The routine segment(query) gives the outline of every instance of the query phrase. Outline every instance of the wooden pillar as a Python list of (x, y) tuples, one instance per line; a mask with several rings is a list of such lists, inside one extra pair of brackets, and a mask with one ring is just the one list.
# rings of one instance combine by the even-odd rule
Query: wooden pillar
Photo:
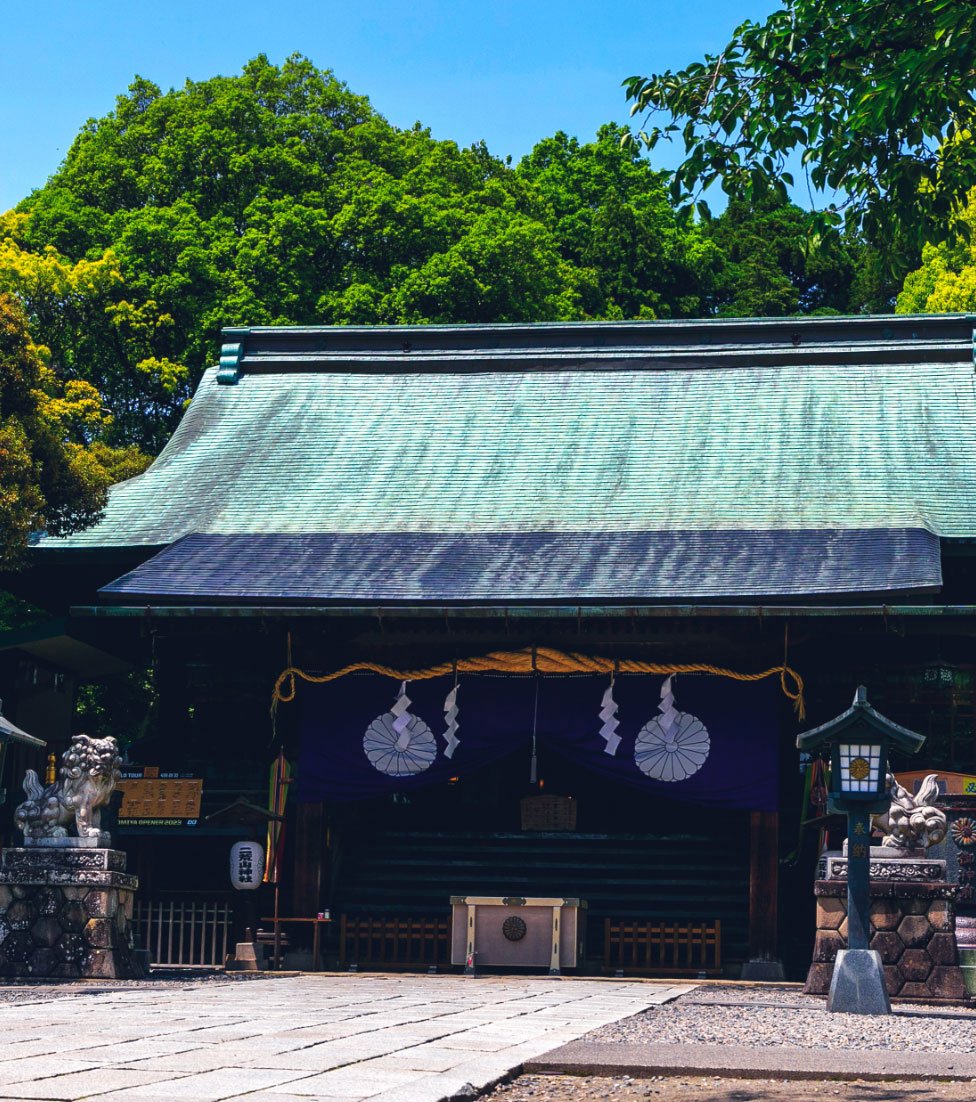
[(324, 848), (325, 844), (325, 808), (323, 802), (311, 803), (301, 803), (297, 805), (294, 822), (295, 836), (294, 840), (293, 915), (301, 917), (310, 917), (316, 915), (320, 908)]
[[(848, 925), (847, 948), (853, 950), (868, 950), (871, 937), (870, 922), (871, 899), (870, 894), (870, 840), (872, 827), (870, 814), (866, 809), (848, 807), (848, 864), (847, 869), (848, 891)], [(858, 837), (867, 841), (857, 841)]]
[(754, 979), (783, 980), (783, 972), (778, 949), (779, 812), (751, 811), (750, 824), (749, 961), (743, 966), (742, 979)]

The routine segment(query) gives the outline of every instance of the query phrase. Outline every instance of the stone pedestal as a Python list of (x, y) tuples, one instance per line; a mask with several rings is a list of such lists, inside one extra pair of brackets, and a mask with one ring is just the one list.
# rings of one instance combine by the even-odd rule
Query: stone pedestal
[(5, 849), (0, 857), (0, 977), (61, 978), (141, 978), (146, 971), (133, 949), (133, 902), (138, 878), (126, 873), (126, 853), (106, 848), (32, 847)]
[(236, 943), (234, 955), (228, 955), (225, 959), (225, 971), (260, 971), (266, 968), (265, 962), (260, 958), (255, 941), (245, 941)]
[[(871, 850), (871, 949), (881, 954), (887, 990), (892, 999), (916, 1002), (960, 1002), (967, 997), (956, 941), (954, 912), (957, 888), (941, 879), (924, 879), (920, 877), (944, 875), (945, 862), (891, 857), (891, 850)], [(837, 952), (846, 948), (847, 918), (846, 858), (839, 854), (827, 854), (821, 862), (820, 877), (813, 888), (817, 899), (817, 932), (813, 956), (804, 991), (813, 995), (829, 993)]]
[(766, 959), (767, 960), (756, 958), (743, 963), (740, 977), (743, 981), (776, 983), (785, 981), (785, 974), (782, 962), (778, 960)]
[(827, 1001), (827, 1008), (829, 1012), (873, 1015), (891, 1014), (891, 1008), (879, 952), (872, 950), (854, 950), (840, 949), (836, 956)]

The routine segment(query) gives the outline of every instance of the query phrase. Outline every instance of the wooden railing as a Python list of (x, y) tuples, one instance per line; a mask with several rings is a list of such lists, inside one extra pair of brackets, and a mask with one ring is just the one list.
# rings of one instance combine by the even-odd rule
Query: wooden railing
[(339, 935), (339, 960), (340, 968), (351, 964), (378, 965), (389, 967), (416, 967), (446, 965), (450, 960), (449, 916), (379, 916), (341, 915)]
[(666, 922), (651, 920), (615, 920), (608, 917), (605, 921), (604, 970), (638, 973), (673, 974), (717, 973), (721, 971), (721, 924), (719, 920), (710, 923)]
[(233, 908), (225, 901), (181, 900), (139, 900), (135, 903), (134, 918), (139, 946), (148, 950), (152, 965), (174, 966), (222, 967), (228, 951), (233, 924)]

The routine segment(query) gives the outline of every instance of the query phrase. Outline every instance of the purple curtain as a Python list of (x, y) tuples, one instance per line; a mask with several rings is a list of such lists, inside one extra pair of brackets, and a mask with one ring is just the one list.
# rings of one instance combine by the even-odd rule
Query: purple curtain
[(606, 754), (599, 712), (608, 676), (581, 675), (536, 677), (499, 674), (461, 675), (458, 695), (460, 744), (451, 760), (444, 756), (444, 699), (454, 683), (450, 677), (407, 683), (411, 714), (422, 719), (435, 735), (438, 750), (435, 761), (422, 772), (406, 777), (389, 777), (372, 766), (364, 752), (363, 737), (372, 720), (393, 707), (400, 683), (374, 674), (353, 674), (325, 685), (299, 684), (300, 734), (298, 797), (301, 801), (356, 801), (443, 783), (453, 776), (466, 777), (524, 747), (526, 778), (534, 725), (540, 761), (553, 754), (617, 782), (654, 792), (657, 797), (703, 806), (767, 810), (778, 808), (778, 746), (784, 707), (776, 678), (750, 684), (710, 675), (679, 675), (672, 682), (678, 710), (700, 718), (710, 733), (710, 755), (698, 771), (683, 781), (667, 783), (649, 778), (634, 763), (635, 740), (642, 726), (657, 715), (663, 678), (644, 675), (617, 675), (614, 688), (621, 741), (614, 757)]

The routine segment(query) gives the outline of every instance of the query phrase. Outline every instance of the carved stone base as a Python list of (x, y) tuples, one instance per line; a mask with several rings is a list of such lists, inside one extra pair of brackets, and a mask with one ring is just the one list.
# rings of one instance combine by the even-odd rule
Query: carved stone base
[(111, 835), (103, 830), (83, 837), (75, 836), (51, 837), (45, 836), (37, 837), (25, 836), (24, 843), (27, 848), (106, 848), (111, 846)]
[(141, 978), (146, 972), (133, 947), (133, 902), (138, 878), (125, 873), (126, 854), (110, 849), (30, 847), (6, 849), (0, 857), (0, 977), (65, 978)]
[[(954, 916), (956, 888), (944, 882), (871, 882), (871, 948), (881, 955), (888, 994), (895, 1000), (918, 1002), (962, 1002), (967, 996), (956, 942)], [(817, 901), (817, 931), (813, 959), (804, 990), (810, 994), (828, 994), (837, 953), (847, 947), (847, 880), (818, 880), (815, 885)]]
[[(946, 880), (946, 860), (924, 857), (924, 851), (913, 851), (909, 853), (892, 848), (871, 846), (870, 851), (870, 876), (872, 881), (904, 882), (905, 881), (927, 883)], [(819, 859), (818, 880), (846, 880), (848, 859), (846, 853), (828, 852)]]

